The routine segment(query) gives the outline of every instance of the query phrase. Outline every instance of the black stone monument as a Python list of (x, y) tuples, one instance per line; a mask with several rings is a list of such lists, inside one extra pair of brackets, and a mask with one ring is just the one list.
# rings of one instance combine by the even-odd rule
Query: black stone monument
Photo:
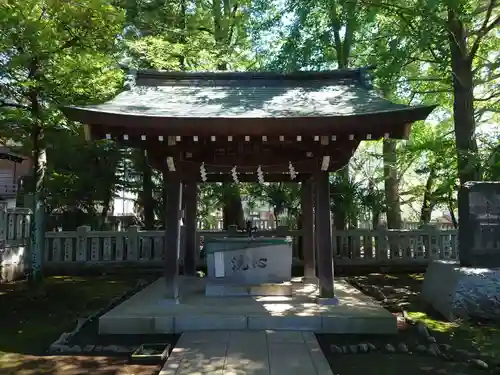
[(460, 265), (468, 267), (491, 268), (500, 267), (500, 182), (468, 182), (460, 189), (458, 197), (459, 213), (459, 229), (458, 233), (459, 247), (459, 253)]

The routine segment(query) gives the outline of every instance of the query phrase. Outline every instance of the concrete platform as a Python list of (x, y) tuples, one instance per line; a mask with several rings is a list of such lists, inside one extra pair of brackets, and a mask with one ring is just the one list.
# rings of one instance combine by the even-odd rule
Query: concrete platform
[(158, 375), (179, 375), (202, 374), (227, 375), (333, 375), (329, 365), (319, 346), (314, 334), (310, 332), (290, 331), (286, 332), (272, 331), (201, 331), (183, 333), (168, 359)]
[(291, 297), (293, 294), (292, 282), (270, 284), (248, 285), (250, 286), (230, 284), (223, 282), (218, 282), (208, 281), (205, 286), (205, 296), (210, 297), (225, 297), (258, 296), (287, 296)]
[(164, 280), (161, 278), (99, 318), (99, 334), (147, 334), (180, 333), (188, 331), (211, 330), (295, 330), (331, 333), (393, 334), (397, 332), (396, 317), (343, 280), (335, 280), (335, 289), (339, 301), (339, 305), (321, 305), (316, 303), (317, 285), (301, 283), (301, 279), (292, 279), (293, 297), (277, 296), (206, 297), (204, 280), (199, 278), (181, 279), (180, 288), (181, 300), (179, 304), (173, 304), (163, 298)]

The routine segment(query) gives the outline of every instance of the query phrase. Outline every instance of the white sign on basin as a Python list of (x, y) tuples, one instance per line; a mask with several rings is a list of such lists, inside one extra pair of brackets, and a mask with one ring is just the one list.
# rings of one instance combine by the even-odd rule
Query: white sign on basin
[(223, 240), (219, 239), (213, 242), (209, 242), (206, 248), (208, 272), (208, 279), (216, 280), (241, 285), (253, 285), (267, 283), (277, 283), (288, 282), (291, 277), (292, 251), (291, 245), (285, 239), (279, 238), (247, 239), (249, 238), (227, 238)]

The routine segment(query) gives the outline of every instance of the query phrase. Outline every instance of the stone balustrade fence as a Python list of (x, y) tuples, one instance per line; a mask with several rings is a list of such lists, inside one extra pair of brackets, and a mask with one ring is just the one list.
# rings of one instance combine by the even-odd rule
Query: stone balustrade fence
[[(126, 231), (94, 231), (85, 225), (74, 231), (47, 232), (43, 256), (43, 265), (44, 269), (56, 268), (60, 270), (73, 267), (99, 267), (117, 265), (127, 265), (162, 266), (164, 257), (164, 231), (143, 231), (133, 225)], [(456, 229), (440, 230), (435, 227), (430, 226), (419, 229), (406, 230), (370, 229), (355, 229), (344, 231), (332, 231), (332, 245), (335, 265), (344, 267), (364, 265), (380, 266), (403, 265), (424, 265), (434, 259), (458, 259), (458, 248), (457, 233)], [(0, 210), (0, 280), (17, 278), (27, 267), (29, 234), (31, 215), (28, 209), (4, 209)], [(298, 246), (301, 230), (290, 230), (283, 226), (271, 229), (259, 225), (260, 230), (254, 234), (258, 237), (288, 237), (293, 248), (294, 258), (300, 260), (303, 256)], [(198, 264), (203, 265), (205, 261), (202, 250), (203, 241), (208, 238), (229, 236), (234, 234), (229, 231), (213, 230), (197, 230), (197, 239), (200, 244)], [(184, 228), (181, 228), (181, 265), (184, 251)]]

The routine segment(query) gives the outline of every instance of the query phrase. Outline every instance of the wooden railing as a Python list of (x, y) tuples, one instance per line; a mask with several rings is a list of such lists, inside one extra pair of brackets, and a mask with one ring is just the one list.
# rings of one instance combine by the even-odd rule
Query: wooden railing
[(433, 227), (428, 227), (416, 230), (389, 230), (385, 229), (365, 230), (360, 229), (334, 232), (332, 244), (334, 256), (337, 265), (363, 264), (405, 264), (426, 263), (434, 259), (446, 259), (453, 260), (458, 259), (458, 242), (456, 230), (439, 230)]
[[(457, 230), (441, 230), (430, 226), (417, 230), (357, 229), (345, 231), (333, 231), (332, 246), (335, 265), (345, 267), (364, 265), (382, 266), (389, 265), (424, 265), (433, 259), (458, 259)], [(89, 227), (83, 226), (74, 231), (52, 232), (46, 233), (44, 252), (44, 267), (64, 267), (128, 265), (162, 266), (164, 255), (164, 231), (141, 231), (138, 227), (132, 226), (126, 231), (92, 231)], [(31, 214), (28, 209), (7, 209), (4, 204), (0, 208), (0, 280), (16, 278), (24, 273), (27, 260)], [(302, 233), (298, 231), (289, 230), (284, 226), (276, 229), (263, 229), (256, 233), (256, 237), (289, 237), (295, 259), (301, 258), (301, 253), (298, 248), (298, 240)], [(196, 239), (200, 244), (199, 265), (203, 265), (204, 261), (201, 246), (205, 238), (235, 235), (231, 232), (218, 230), (198, 230)], [(181, 228), (181, 264), (184, 250), (184, 228)]]
[[(198, 222), (197, 230), (223, 230), (224, 224), (222, 219), (218, 218), (211, 222), (202, 221)], [(256, 227), (261, 230), (271, 230), (276, 228), (276, 223), (274, 219), (253, 219), (252, 223)], [(402, 229), (407, 230), (418, 230), (421, 226), (421, 224), (417, 222), (402, 222)], [(454, 230), (453, 224), (437, 222), (432, 224), (432, 226), (440, 230)], [(287, 225), (286, 220), (278, 220), (278, 225)], [(360, 225), (360, 228), (367, 228), (372, 223), (365, 222), (366, 226)]]
[[(123, 232), (91, 231), (89, 227), (83, 226), (76, 231), (66, 232), (46, 232), (44, 260), (46, 264), (93, 263), (104, 263), (108, 264), (119, 263), (156, 263), (161, 264), (164, 258), (164, 231), (140, 231), (138, 227), (134, 226)], [(197, 231), (197, 241), (200, 245), (200, 249), (198, 262), (203, 263), (201, 249), (203, 241), (208, 238), (229, 236), (234, 234), (230, 232), (212, 231)], [(277, 230), (256, 232), (255, 235), (259, 237), (299, 237), (301, 232), (278, 228)], [(184, 228), (181, 228), (181, 264), (183, 259), (184, 249)]]
[[(457, 246), (457, 234), (455, 230), (443, 231), (431, 228), (416, 230), (389, 230), (385, 229), (367, 230), (334, 231), (332, 242), (335, 264), (343, 266), (357, 265), (425, 264), (432, 259), (458, 259)], [(124, 232), (108, 232), (92, 231), (87, 227), (80, 227), (77, 231), (67, 232), (47, 232), (44, 259), (46, 265), (83, 263), (100, 265), (123, 263), (162, 264), (164, 250), (163, 243), (164, 231), (141, 231), (135, 226)], [(290, 231), (281, 227), (276, 230), (256, 232), (256, 237), (290, 237), (290, 244), (297, 244), (296, 239), (301, 236), (301, 231)], [(208, 237), (225, 237), (232, 233), (217, 231), (197, 231), (200, 245)], [(181, 258), (183, 257), (184, 239), (182, 234), (181, 239)], [(203, 263), (202, 254), (200, 250), (199, 264)], [(294, 250), (295, 257), (299, 257), (299, 252)]]
[(20, 278), (24, 275), (27, 260), (31, 215), (30, 210), (17, 208), (13, 209), (7, 209), (5, 204), (0, 204), (0, 282), (14, 280)]
[(5, 204), (0, 205), (0, 243), (15, 245), (26, 242), (29, 237), (31, 219), (32, 215), (30, 209), (20, 208), (6, 208)]
[[(224, 226), (223, 220), (219, 218), (211, 222), (203, 221), (199, 221), (197, 225), (198, 230), (223, 230)], [(253, 226), (258, 228), (260, 230), (271, 230), (276, 228), (276, 221), (273, 219), (253, 219), (252, 222)], [(284, 225), (285, 220), (278, 220), (278, 225)]]
[(16, 195), (18, 190), (18, 185), (16, 184), (11, 183), (7, 184), (3, 183), (1, 184), (0, 185), (0, 196), (5, 197), (11, 197)]

